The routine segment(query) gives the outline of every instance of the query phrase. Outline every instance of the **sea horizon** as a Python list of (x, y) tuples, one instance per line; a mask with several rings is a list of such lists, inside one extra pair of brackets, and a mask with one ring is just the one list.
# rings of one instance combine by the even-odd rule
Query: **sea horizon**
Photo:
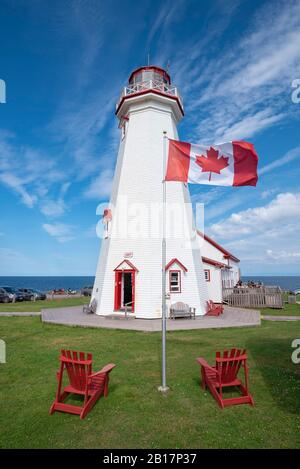
[[(29, 278), (38, 277), (51, 277), (55, 278), (60, 277), (86, 277), (86, 278), (90, 277), (94, 277), (94, 275), (0, 275), (0, 279), (3, 278), (15, 277), (22, 278), (31, 277)], [(281, 275), (257, 274), (253, 274), (251, 275), (243, 275), (240, 277), (248, 278), (257, 276), (260, 277), (300, 277), (300, 274), (290, 275)]]
[[(79, 290), (86, 286), (90, 286), (94, 285), (95, 275), (85, 276), (76, 275), (70, 276), (65, 275), (57, 276), (37, 275), (35, 276), (0, 276), (0, 286), (10, 286), (14, 288), (33, 288), (38, 290), (47, 291), (55, 289), (70, 289)], [(257, 282), (261, 282), (265, 285), (275, 285), (280, 286), (284, 290), (293, 290), (300, 289), (300, 275), (284, 275), (280, 276), (272, 275), (242, 275), (241, 277), (244, 282), (252, 281)]]

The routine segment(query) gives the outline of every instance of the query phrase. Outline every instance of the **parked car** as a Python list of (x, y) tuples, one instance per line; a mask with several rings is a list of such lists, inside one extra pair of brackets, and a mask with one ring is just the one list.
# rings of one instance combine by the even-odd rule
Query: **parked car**
[(23, 297), (24, 301), (30, 301), (34, 299), (33, 293), (28, 289), (24, 288), (18, 288), (17, 291), (20, 292)]
[(24, 297), (22, 293), (15, 288), (7, 286), (2, 286), (0, 288), (6, 292), (12, 300), (13, 301), (23, 301), (24, 299)]
[(92, 286), (86, 286), (82, 288), (81, 291), (81, 295), (86, 296), (91, 296), (93, 288)]
[(67, 292), (63, 289), (53, 289), (52, 294), (57, 295), (65, 295), (66, 293)]
[(8, 303), (13, 301), (13, 295), (10, 294), (5, 291), (5, 289), (1, 288), (0, 288), (0, 302), (3, 303)]
[(293, 293), (296, 295), (300, 295), (300, 289), (296, 289)]
[(23, 294), (25, 300), (45, 300), (47, 297), (46, 293), (40, 291), (35, 289), (29, 288), (21, 288), (17, 289)]

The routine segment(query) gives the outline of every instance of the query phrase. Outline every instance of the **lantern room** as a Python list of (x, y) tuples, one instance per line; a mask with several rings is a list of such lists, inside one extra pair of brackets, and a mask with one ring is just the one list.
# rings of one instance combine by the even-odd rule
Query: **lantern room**
[(132, 72), (129, 78), (129, 85), (133, 85), (152, 80), (170, 85), (171, 81), (169, 74), (163, 69), (159, 67), (155, 66), (145, 66), (137, 69)]
[(167, 98), (172, 100), (177, 122), (178, 122), (184, 114), (182, 102), (176, 87), (171, 84), (171, 78), (167, 71), (157, 66), (144, 66), (134, 70), (129, 77), (128, 84), (123, 90), (116, 106), (116, 114), (119, 118), (121, 122), (120, 128), (121, 126), (122, 128), (124, 116), (128, 118), (129, 107), (130, 103), (127, 101), (136, 100), (142, 98), (143, 100), (153, 98), (153, 95), (156, 95), (156, 99), (161, 101), (161, 102)]

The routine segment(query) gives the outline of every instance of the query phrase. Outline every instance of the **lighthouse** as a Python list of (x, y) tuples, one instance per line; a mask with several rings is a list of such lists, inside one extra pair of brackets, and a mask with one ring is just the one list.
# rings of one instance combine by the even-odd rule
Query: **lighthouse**
[[(167, 71), (157, 66), (146, 66), (134, 70), (129, 77), (128, 85), (124, 88), (116, 107), (116, 115), (119, 120), (120, 134), (120, 143), (114, 177), (111, 198), (104, 217), (105, 227), (92, 295), (97, 304), (96, 313), (103, 316), (127, 314), (137, 318), (150, 319), (160, 318), (162, 314), (162, 280), (165, 275), (168, 304), (183, 302), (194, 308), (197, 316), (205, 314), (208, 295), (201, 255), (200, 241), (193, 218), (188, 187), (180, 182), (163, 183), (165, 162), (164, 135), (171, 139), (178, 140), (177, 125), (184, 115), (182, 100)], [(162, 254), (163, 221), (162, 216), (163, 184), (166, 191), (166, 263), (162, 266)]]

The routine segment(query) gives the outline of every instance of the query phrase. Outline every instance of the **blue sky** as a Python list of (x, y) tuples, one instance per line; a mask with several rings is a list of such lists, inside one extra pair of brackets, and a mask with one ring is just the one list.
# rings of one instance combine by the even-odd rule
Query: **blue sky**
[(242, 259), (243, 274), (300, 274), (300, 147), (299, 136), (300, 104), (292, 102), (292, 82), (300, 77), (300, 1), (196, 1), (178, 0), (154, 1), (34, 0), (0, 0), (0, 79), (5, 80), (7, 91), (7, 103), (0, 105), (0, 275), (94, 275), (100, 242), (95, 233), (95, 226), (99, 219), (96, 210), (99, 202), (108, 201), (119, 139), (119, 132), (114, 114), (115, 102), (132, 69), (146, 64), (149, 50), (152, 63), (164, 67), (169, 62), (173, 83), (178, 86), (185, 106), (185, 117), (179, 127), (180, 139), (197, 143), (209, 143), (243, 138), (254, 143), (260, 156), (260, 178), (257, 188), (230, 188), (191, 186), (192, 202), (205, 202), (205, 224), (207, 233)]

